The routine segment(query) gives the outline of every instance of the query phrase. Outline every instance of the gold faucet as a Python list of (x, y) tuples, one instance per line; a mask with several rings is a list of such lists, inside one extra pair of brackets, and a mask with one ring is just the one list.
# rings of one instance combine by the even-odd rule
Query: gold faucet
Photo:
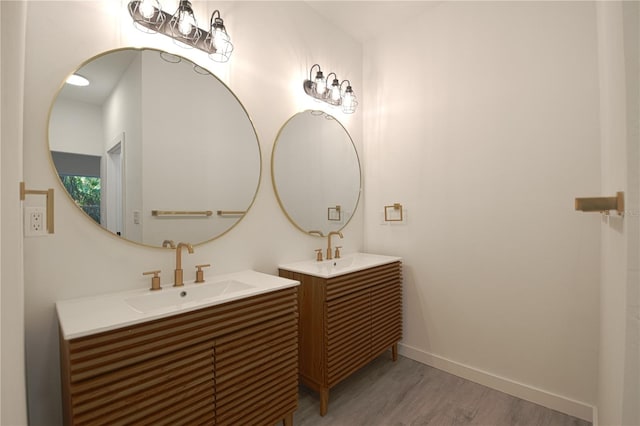
[(337, 231), (332, 231), (328, 233), (327, 240), (328, 244), (327, 245), (326, 260), (330, 260), (333, 258), (331, 246), (331, 239), (332, 235), (337, 235), (341, 238), (343, 238), (343, 234), (341, 232)]
[(184, 285), (183, 280), (183, 271), (181, 263), (181, 249), (185, 246), (190, 254), (194, 253), (194, 249), (190, 243), (185, 243), (181, 242), (176, 245), (176, 267), (174, 275), (175, 280), (174, 281), (174, 287), (179, 287)]

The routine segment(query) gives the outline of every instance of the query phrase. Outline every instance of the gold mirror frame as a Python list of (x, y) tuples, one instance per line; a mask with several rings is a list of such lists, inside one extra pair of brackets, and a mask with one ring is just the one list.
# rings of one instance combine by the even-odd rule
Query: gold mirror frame
[[(325, 236), (331, 231), (341, 231), (347, 226), (353, 217), (358, 207), (362, 191), (362, 170), (358, 152), (351, 136), (339, 120), (325, 112), (313, 110), (307, 110), (296, 114), (288, 119), (279, 130), (274, 143), (271, 158), (271, 178), (275, 195), (282, 211), (292, 225), (306, 234)], [(317, 217), (323, 217), (325, 227), (319, 223), (311, 225), (308, 229), (295, 218), (287, 201), (283, 199), (282, 188), (279, 189), (276, 174), (276, 156), (286, 130), (296, 118), (304, 115), (307, 114), (324, 120), (328, 123), (336, 123), (343, 133), (344, 140), (352, 151), (354, 163), (352, 166), (357, 168), (357, 172), (350, 170), (351, 174), (357, 174), (357, 188), (351, 193), (351, 200), (342, 199), (337, 202), (329, 203), (325, 206), (317, 206)], [(292, 179), (300, 181), (304, 176), (291, 177)], [(327, 176), (321, 176), (320, 179), (324, 180)], [(303, 196), (298, 196), (297, 199), (302, 200)]]
[[(189, 59), (175, 54), (152, 48), (145, 47), (141, 48), (125, 47), (103, 52), (82, 62), (70, 75), (77, 72), (90, 63), (107, 55), (123, 51), (148, 52), (156, 52), (160, 55), (172, 60), (165, 59), (168, 63), (174, 60), (191, 64), (195, 73), (207, 76), (208, 78), (213, 77), (213, 82), (220, 85), (219, 90), (226, 90), (231, 99), (238, 103), (233, 106), (242, 111), (248, 125), (243, 131), (251, 135), (257, 149), (250, 155), (254, 156), (257, 163), (257, 174), (255, 168), (251, 173), (252, 183), (255, 174), (255, 189), (252, 196), (247, 194), (248, 205), (242, 211), (232, 207), (228, 210), (224, 210), (224, 207), (213, 211), (213, 215), (205, 215), (227, 219), (238, 217), (233, 223), (222, 231), (197, 241), (192, 241), (193, 245), (201, 245), (221, 237), (229, 232), (239, 224), (254, 204), (260, 187), (263, 169), (262, 162), (262, 155), (260, 142), (252, 120), (243, 104), (236, 95), (227, 85), (211, 72)], [(92, 217), (79, 207), (62, 182), (52, 155), (51, 142), (51, 121), (56, 102), (65, 85), (65, 81), (63, 80), (53, 99), (49, 111), (47, 123), (47, 148), (49, 152), (49, 160), (53, 171), (56, 175), (58, 183), (69, 201), (73, 203), (87, 220), (103, 229), (110, 235), (127, 242), (148, 247), (162, 248), (161, 244), (154, 244), (121, 237), (95, 221)], [(189, 239), (174, 238), (181, 241)], [(169, 221), (174, 220), (170, 217)]]

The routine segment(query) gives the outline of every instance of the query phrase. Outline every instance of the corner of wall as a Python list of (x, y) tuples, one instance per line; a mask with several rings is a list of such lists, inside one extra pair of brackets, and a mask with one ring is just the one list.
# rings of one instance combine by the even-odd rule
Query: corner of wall
[(22, 209), (18, 194), (18, 184), (22, 179), (22, 130), (24, 54), (27, 2), (0, 2), (0, 35), (1, 53), (0, 74), (2, 98), (1, 115), (1, 147), (0, 160), (2, 164), (0, 178), (2, 188), (0, 202), (0, 236), (0, 307), (2, 332), (0, 344), (1, 352), (0, 424), (23, 425), (27, 424), (26, 382), (25, 375), (23, 240), (21, 226), (15, 226), (22, 223)]

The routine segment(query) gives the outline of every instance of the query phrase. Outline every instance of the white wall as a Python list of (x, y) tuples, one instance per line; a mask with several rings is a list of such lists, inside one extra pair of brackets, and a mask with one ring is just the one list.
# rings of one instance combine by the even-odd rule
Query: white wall
[[(2, 97), (0, 120), (1, 126), (0, 141), (1, 181), (0, 214), (1, 219), (0, 272), (1, 352), (0, 387), (0, 424), (18, 426), (27, 424), (25, 373), (24, 332), (24, 300), (23, 245), (21, 229), (22, 220), (21, 205), (17, 190), (22, 179), (22, 145), (23, 105), (21, 93), (24, 81), (23, 75), (25, 64), (24, 50), (25, 46), (23, 35), (26, 28), (26, 8), (22, 2), (0, 2), (1, 76), (0, 90)], [(34, 182), (27, 181), (30, 187)]]
[(49, 131), (49, 145), (52, 151), (56, 151), (98, 156), (103, 155), (103, 139), (102, 110), (100, 106), (85, 102), (63, 98), (58, 98), (52, 110)]
[(623, 424), (640, 424), (640, 354), (640, 4), (636, 2), (623, 2), (623, 19), (625, 59), (627, 130), (626, 138), (627, 152), (626, 160), (627, 172), (627, 230), (627, 274), (626, 281), (627, 289), (626, 308), (627, 319), (625, 347), (625, 368), (623, 414)]
[[(62, 299), (148, 286), (147, 278), (141, 275), (143, 271), (161, 268), (163, 283), (170, 283), (175, 260), (173, 251), (145, 247), (124, 242), (95, 226), (63, 196), (46, 148), (46, 121), (51, 102), (63, 78), (86, 59), (106, 50), (129, 45), (145, 45), (181, 53), (213, 71), (234, 91), (251, 116), (260, 142), (263, 168), (260, 188), (253, 207), (239, 225), (220, 239), (195, 247), (195, 253), (184, 257), (185, 279), (194, 279), (194, 264), (211, 263), (213, 267), (206, 274), (217, 274), (250, 268), (275, 275), (279, 263), (313, 258), (315, 248), (325, 247), (326, 241), (299, 232), (281, 212), (271, 186), (269, 165), (272, 146), (280, 126), (295, 113), (318, 105), (302, 91), (302, 84), (314, 62), (356, 82), (361, 80), (361, 49), (359, 44), (339, 32), (325, 32), (326, 23), (302, 3), (272, 3), (258, 2), (216, 3), (207, 11), (203, 1), (195, 3), (196, 12), (206, 16), (219, 7), (236, 48), (231, 61), (225, 65), (213, 65), (197, 52), (181, 50), (171, 41), (160, 35), (151, 36), (135, 31), (126, 10), (126, 1), (28, 1), (27, 28), (27, 64), (25, 76), (25, 109), (28, 113), (24, 147), (25, 180), (39, 186), (56, 188), (56, 232), (53, 236), (25, 239), (25, 304), (27, 366), (30, 424), (55, 424), (61, 417), (59, 383), (57, 329), (54, 302)], [(359, 208), (341, 240), (345, 252), (362, 250), (362, 209)], [(355, 114), (342, 121), (360, 150), (362, 140), (362, 114)], [(273, 28), (265, 31), (266, 22)]]
[[(141, 225), (134, 223), (133, 212), (142, 210), (143, 199), (142, 190), (142, 145), (140, 141), (142, 137), (142, 123), (140, 119), (142, 115), (141, 90), (142, 82), (142, 61), (140, 57), (136, 57), (125, 71), (103, 106), (103, 120), (104, 126), (103, 145), (101, 153), (103, 157), (103, 175), (111, 168), (106, 165), (112, 161), (108, 153), (119, 141), (121, 145), (121, 160), (124, 164), (124, 200), (122, 224), (122, 235), (127, 239), (134, 241), (142, 241), (143, 230)], [(106, 221), (108, 228), (115, 232), (117, 227), (117, 219), (114, 220), (113, 215), (117, 215), (115, 206), (117, 197), (121, 194), (116, 190), (110, 190), (108, 180), (103, 182), (106, 196), (105, 209), (108, 217), (103, 217)]]
[[(412, 21), (393, 27), (393, 36), (384, 36), (364, 44), (365, 97), (360, 101), (364, 108), (365, 218), (365, 250), (404, 257), (405, 328), (401, 353), (519, 396), (589, 420), (596, 397), (600, 217), (574, 212), (573, 197), (600, 194), (600, 154), (598, 116), (598, 73), (595, 5), (583, 2), (441, 2)], [(381, 226), (382, 207), (399, 201), (408, 210), (406, 225)]]
[(638, 171), (639, 152), (638, 144), (639, 96), (638, 78), (640, 74), (638, 44), (640, 33), (638, 25), (639, 8), (637, 3), (602, 2), (597, 5), (600, 81), (602, 160), (602, 193), (613, 195), (616, 191), (625, 191), (626, 217), (622, 219), (615, 216), (602, 221), (602, 277), (600, 293), (600, 335), (598, 389), (598, 423), (605, 425), (631, 425), (640, 423), (640, 347), (640, 275), (638, 271), (638, 243), (640, 239), (640, 216), (639, 201), (640, 189)]

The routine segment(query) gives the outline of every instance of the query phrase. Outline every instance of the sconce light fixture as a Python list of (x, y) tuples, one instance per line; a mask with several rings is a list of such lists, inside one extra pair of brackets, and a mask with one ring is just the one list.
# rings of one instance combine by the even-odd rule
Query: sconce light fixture
[(178, 8), (172, 16), (162, 10), (158, 0), (131, 0), (128, 5), (128, 9), (136, 27), (140, 30), (147, 33), (159, 33), (171, 38), (181, 46), (187, 48), (196, 48), (207, 53), (209, 58), (217, 62), (227, 62), (233, 50), (233, 45), (227, 32), (219, 11), (215, 9), (210, 18), (209, 31), (199, 28), (190, 1), (186, 0), (180, 0)]
[[(304, 81), (303, 85), (305, 93), (316, 99), (327, 103), (333, 106), (341, 106), (343, 112), (349, 114), (354, 113), (357, 107), (358, 103), (349, 80), (344, 80), (340, 83), (336, 74), (332, 72), (325, 78), (319, 64), (314, 64), (310, 70), (309, 79)], [(313, 70), (318, 67), (314, 78), (313, 74)], [(343, 90), (344, 83), (347, 83), (346, 88)]]

